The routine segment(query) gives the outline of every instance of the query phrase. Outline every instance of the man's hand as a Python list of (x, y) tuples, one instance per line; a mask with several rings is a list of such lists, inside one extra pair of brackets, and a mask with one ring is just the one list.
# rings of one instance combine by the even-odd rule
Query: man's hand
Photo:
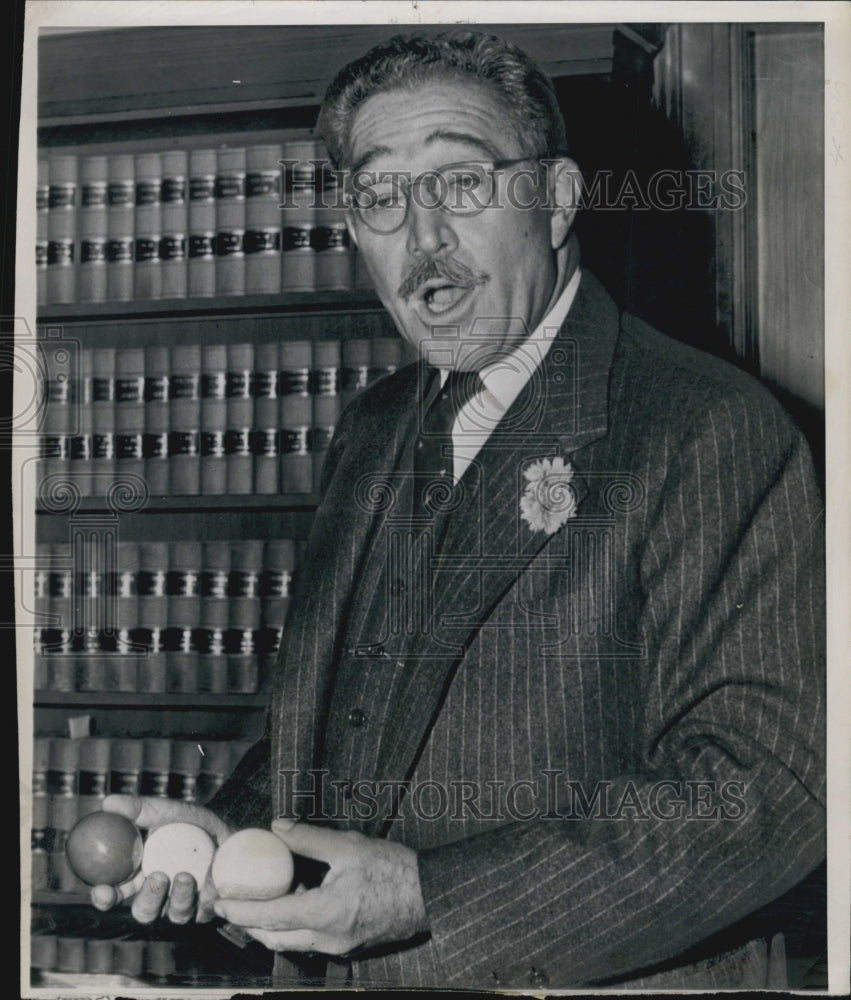
[[(211, 920), (213, 913), (212, 905), (216, 895), (209, 876), (204, 886), (196, 886), (195, 879), (186, 872), (176, 875), (171, 886), (168, 877), (160, 872), (153, 872), (146, 878), (140, 871), (134, 878), (117, 886), (100, 885), (93, 887), (90, 894), (91, 902), (97, 909), (105, 911), (132, 896), (131, 913), (139, 923), (151, 923), (164, 913), (171, 922), (180, 924), (188, 922), (194, 918), (199, 922)], [(196, 824), (211, 835), (217, 846), (234, 832), (226, 823), (206, 808), (175, 800), (157, 797), (142, 797), (123, 795), (110, 795), (104, 799), (102, 810), (124, 815), (138, 826), (150, 832), (166, 824), (179, 822)]]
[(358, 948), (365, 948), (391, 941), (402, 941), (428, 928), (419, 882), (416, 851), (403, 845), (349, 831), (341, 831), (284, 820), (275, 820), (271, 829), (296, 854), (327, 863), (330, 869), (319, 887), (282, 896), (270, 901), (249, 901), (220, 898), (215, 902), (215, 912), (228, 921), (244, 927), (250, 935), (270, 949), (277, 951), (316, 951), (331, 955), (344, 955)]

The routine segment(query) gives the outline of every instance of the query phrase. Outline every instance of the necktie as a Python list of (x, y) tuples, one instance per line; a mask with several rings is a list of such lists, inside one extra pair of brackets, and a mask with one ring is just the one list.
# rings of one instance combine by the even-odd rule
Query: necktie
[[(453, 489), (453, 475), (452, 430), (458, 411), (484, 386), (478, 372), (452, 371), (422, 416), (414, 453), (414, 498), (413, 511), (414, 517), (432, 519), (442, 499), (445, 503)], [(439, 377), (436, 371), (433, 377)]]

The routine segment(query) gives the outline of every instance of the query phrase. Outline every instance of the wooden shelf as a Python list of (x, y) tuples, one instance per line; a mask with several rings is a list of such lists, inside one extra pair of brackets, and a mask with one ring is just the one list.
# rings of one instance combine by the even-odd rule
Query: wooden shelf
[(366, 289), (349, 291), (285, 292), (273, 294), (214, 296), (202, 298), (175, 298), (145, 301), (52, 304), (39, 307), (37, 318), (39, 325), (53, 323), (91, 320), (128, 319), (205, 316), (225, 316), (246, 314), (331, 313), (371, 312), (383, 308), (374, 292)]
[[(224, 495), (220, 496), (198, 495), (178, 497), (152, 496), (134, 514), (156, 513), (165, 514), (177, 513), (218, 512), (222, 513), (249, 510), (257, 512), (268, 511), (297, 513), (301, 512), (312, 513), (317, 509), (319, 497), (313, 494), (277, 494), (263, 495), (251, 494), (247, 495)], [(74, 513), (106, 513), (110, 510), (103, 497), (83, 497)], [(66, 517), (67, 512), (56, 512), (38, 506), (36, 513), (49, 515), (58, 513)]]
[(267, 707), (269, 695), (265, 692), (246, 694), (172, 693), (110, 692), (69, 692), (46, 690), (36, 690), (34, 697), (34, 707), (61, 706), (79, 706), (88, 707), (115, 706), (139, 708), (154, 707), (160, 710), (206, 709), (237, 710), (250, 710)]

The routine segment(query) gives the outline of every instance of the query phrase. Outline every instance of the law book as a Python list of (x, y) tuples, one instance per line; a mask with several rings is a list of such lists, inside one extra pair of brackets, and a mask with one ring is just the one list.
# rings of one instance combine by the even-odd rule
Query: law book
[(57, 968), (58, 956), (58, 939), (56, 934), (46, 930), (41, 930), (32, 934), (30, 938), (30, 969), (41, 971), (51, 971)]
[(100, 810), (104, 799), (108, 793), (110, 777), (111, 740), (103, 737), (85, 737), (80, 739), (78, 787), (79, 792), (78, 807), (78, 817)]
[(143, 443), (145, 428), (145, 348), (124, 347), (115, 354), (115, 443), (116, 475), (126, 474), (144, 480), (145, 470)]
[(282, 264), (281, 287), (283, 291), (314, 291), (316, 287), (315, 262), (316, 255), (312, 242), (312, 234), (316, 221), (316, 183), (315, 172), (316, 146), (311, 140), (284, 142), (281, 155), (285, 165), (285, 196), (282, 209)]
[(200, 392), (201, 344), (174, 344), (171, 349), (170, 406), (171, 429), (169, 434), (170, 493), (176, 496), (200, 494), (200, 465), (201, 403)]
[(227, 345), (227, 375), (226, 384), (227, 406), (227, 429), (225, 437), (227, 476), (227, 494), (250, 494), (253, 487), (252, 435), (254, 418), (254, 402), (251, 389), (254, 363), (254, 345), (249, 343)]
[(80, 740), (63, 737), (51, 737), (50, 744), (48, 786), (50, 790), (49, 819), (52, 836), (51, 848), (48, 861), (49, 885), (52, 890), (62, 892), (74, 892), (83, 885), (72, 871), (66, 858), (65, 847), (68, 834), (75, 824), (79, 815), (78, 780)]
[(127, 795), (139, 795), (141, 790), (141, 781), (144, 747), (142, 741), (136, 738), (124, 738), (112, 737), (110, 751), (110, 780), (109, 784), (110, 792)]
[(313, 403), (310, 391), (310, 372), (312, 364), (312, 345), (310, 341), (290, 341), (280, 343), (279, 414), (280, 485), (282, 493), (311, 493), (313, 483), (312, 458), (309, 449), (308, 438), (313, 418)]
[(103, 659), (107, 669), (107, 690), (134, 691), (141, 690), (140, 679), (146, 663), (141, 654), (141, 642), (135, 631), (139, 626), (139, 605), (138, 584), (141, 565), (140, 543), (119, 541), (116, 548), (115, 568), (109, 613), (114, 616), (109, 633), (105, 636), (106, 654)]
[(50, 157), (48, 171), (49, 180), (48, 211), (47, 302), (51, 304), (76, 302), (76, 257), (78, 198), (78, 157), (74, 154), (59, 154)]
[(57, 937), (57, 956), (56, 971), (62, 973), (82, 973), (86, 971), (86, 940), (78, 934), (65, 934)]
[(162, 298), (186, 298), (187, 292), (188, 181), (188, 153), (183, 150), (171, 150), (162, 152), (161, 216), (161, 236), (159, 250), (161, 265)]
[(159, 982), (167, 982), (176, 973), (176, 942), (171, 940), (151, 939), (145, 942), (144, 959), (144, 970), (146, 975)]
[(225, 637), (228, 654), (229, 678), (228, 690), (232, 693), (256, 693), (259, 687), (259, 660), (257, 652), (257, 641), (260, 628), (262, 611), (260, 586), (263, 564), (264, 541), (254, 539), (231, 544), (231, 569), (229, 575), (229, 627)]
[(166, 632), (167, 676), (167, 691), (175, 693), (196, 693), (198, 689), (199, 657), (197, 637), (201, 616), (200, 578), (202, 561), (202, 543), (198, 541), (177, 541), (169, 546), (169, 566), (167, 582), (168, 602), (168, 626)]
[(77, 634), (75, 639), (76, 661), (76, 691), (101, 691), (107, 689), (106, 668), (101, 646), (101, 629), (103, 625), (103, 614), (106, 604), (104, 600), (107, 583), (96, 548), (78, 540), (75, 549), (75, 601), (77, 609), (75, 625)]
[(199, 691), (211, 693), (226, 693), (228, 689), (228, 662), (225, 638), (229, 623), (229, 575), (231, 567), (231, 547), (228, 541), (210, 541), (203, 543), (201, 581), (201, 628), (199, 668)]
[(267, 676), (277, 659), (290, 602), (296, 557), (295, 541), (288, 539), (272, 539), (265, 542), (261, 585), (262, 637), (259, 644), (263, 677)]
[(216, 196), (216, 293), (223, 295), (243, 295), (245, 291), (245, 250), (244, 246), (246, 223), (245, 188), (246, 170), (246, 152), (244, 148), (222, 147), (217, 152)]
[(33, 687), (36, 692), (46, 690), (48, 686), (48, 661), (42, 650), (47, 641), (49, 627), (50, 601), (50, 544), (43, 542), (36, 542), (36, 565), (33, 577), (34, 599), (34, 626), (33, 631), (34, 665)]
[(135, 253), (134, 230), (135, 202), (135, 163), (133, 154), (111, 154), (108, 161), (107, 256), (107, 298), (113, 302), (126, 302), (132, 300), (134, 292), (134, 261)]
[(49, 889), (48, 872), (48, 838), (50, 827), (50, 802), (48, 788), (48, 773), (50, 765), (50, 738), (43, 736), (35, 736), (32, 746), (31, 848), (31, 886), (33, 891), (45, 890)]
[(70, 692), (76, 690), (76, 672), (74, 636), (74, 578), (70, 555), (70, 549), (67, 543), (50, 543), (49, 601), (50, 625), (44, 634), (45, 640), (43, 648), (47, 664), (47, 686), (50, 691)]
[(198, 777), (198, 802), (204, 804), (210, 800), (224, 783), (231, 771), (230, 762), (230, 745), (228, 741), (222, 740), (209, 740), (202, 743), (203, 753), (201, 771)]
[(88, 937), (85, 941), (85, 972), (94, 975), (108, 975), (112, 973), (114, 968), (114, 946), (112, 937)]
[(140, 937), (127, 935), (113, 940), (113, 974), (132, 977), (140, 977), (144, 971), (145, 943)]
[(146, 648), (146, 652), (138, 667), (138, 688), (140, 692), (161, 693), (166, 691), (166, 640), (165, 635), (168, 624), (169, 598), (167, 587), (167, 577), (169, 565), (169, 543), (148, 541), (139, 543), (139, 569), (137, 577), (138, 611), (139, 628), (134, 631), (134, 639)]
[(45, 399), (46, 403), (40, 439), (40, 461), (41, 479), (52, 476), (64, 477), (69, 470), (70, 447), (76, 412), (74, 404), (76, 387), (71, 379), (67, 377), (66, 366), (61, 363), (63, 351), (45, 350), (43, 354), (46, 371)]
[(353, 287), (358, 290), (374, 290), (374, 284), (367, 268), (364, 256), (356, 246), (351, 246), (353, 281)]
[(171, 760), (171, 774), (175, 782), (170, 797), (178, 798), (187, 803), (195, 803), (197, 799), (197, 785), (202, 766), (203, 757), (197, 740), (174, 739), (172, 743)]
[(317, 143), (316, 154), (318, 165), (317, 189), (318, 193), (315, 226), (312, 233), (312, 244), (316, 253), (315, 262), (315, 286), (317, 291), (346, 291), (352, 288), (352, 258), (347, 227), (340, 174), (333, 170), (326, 150), (323, 145)]
[(104, 302), (107, 298), (108, 185), (108, 158), (102, 154), (82, 157), (80, 161), (80, 195), (81, 199), (79, 217), (80, 257), (78, 279), (79, 301), (84, 302)]
[(167, 345), (147, 345), (144, 349), (145, 389), (145, 432), (143, 440), (143, 451), (145, 462), (145, 476), (151, 496), (165, 498), (169, 492), (169, 462), (168, 451), (170, 423), (169, 379), (170, 373), (170, 353)]
[(311, 391), (313, 403), (312, 420), (309, 442), (312, 464), (312, 489), (315, 494), (319, 492), (322, 472), (329, 447), (340, 413), (339, 385), (340, 381), (341, 347), (339, 340), (319, 340), (313, 342), (313, 356), (311, 378)]
[(279, 292), (281, 287), (281, 202), (283, 190), (280, 161), (283, 149), (279, 143), (248, 146), (246, 153), (245, 224), (245, 291), (249, 294)]
[(371, 340), (367, 338), (353, 338), (342, 342), (341, 347), (340, 392), (340, 405), (341, 411), (345, 409), (358, 393), (368, 385), (370, 376), (371, 352)]
[(94, 492), (94, 484), (92, 474), (94, 419), (92, 404), (93, 354), (91, 349), (82, 348), (80, 352), (80, 370), (75, 392), (77, 426), (76, 433), (71, 436), (69, 447), (69, 471), (83, 496), (90, 495)]
[(134, 298), (138, 301), (159, 300), (162, 296), (162, 273), (160, 255), (160, 244), (162, 233), (161, 191), (162, 185), (162, 158), (159, 152), (148, 152), (135, 155), (134, 270)]
[(143, 795), (164, 798), (169, 797), (169, 780), (171, 769), (171, 752), (172, 742), (170, 738), (154, 737), (144, 737), (143, 742), (143, 766), (141, 784)]
[(188, 293), (190, 297), (212, 297), (216, 291), (216, 181), (217, 159), (216, 151), (211, 149), (198, 149), (189, 152), (188, 255)]
[(279, 489), (279, 451), (278, 438), (279, 404), (278, 396), (280, 348), (277, 342), (260, 342), (255, 345), (255, 357), (252, 390), (254, 405), (252, 448), (254, 463), (254, 478), (253, 489), (255, 493), (267, 495), (277, 493)]
[(227, 491), (227, 459), (225, 446), (227, 427), (228, 404), (227, 395), (227, 346), (223, 344), (203, 344), (201, 350), (201, 432), (200, 493), (205, 496), (224, 495)]
[(92, 381), (91, 385), (92, 401), (91, 406), (93, 430), (92, 435), (92, 469), (94, 481), (93, 488), (96, 493), (102, 493), (114, 479), (116, 468), (115, 435), (116, 431), (115, 394), (116, 349), (107, 347), (92, 349)]
[(48, 242), (49, 244), (48, 225), (49, 199), (49, 162), (46, 158), (39, 157), (37, 165), (36, 208), (36, 298), (38, 307), (45, 305), (47, 300)]

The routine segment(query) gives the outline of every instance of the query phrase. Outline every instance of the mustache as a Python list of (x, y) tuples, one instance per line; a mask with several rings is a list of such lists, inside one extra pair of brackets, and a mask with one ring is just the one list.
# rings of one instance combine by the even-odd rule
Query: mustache
[(399, 288), (397, 294), (406, 301), (425, 283), (436, 278), (442, 278), (451, 284), (469, 287), (485, 284), (491, 280), (490, 275), (485, 272), (475, 270), (450, 256), (441, 258), (427, 257), (422, 259), (413, 266)]

